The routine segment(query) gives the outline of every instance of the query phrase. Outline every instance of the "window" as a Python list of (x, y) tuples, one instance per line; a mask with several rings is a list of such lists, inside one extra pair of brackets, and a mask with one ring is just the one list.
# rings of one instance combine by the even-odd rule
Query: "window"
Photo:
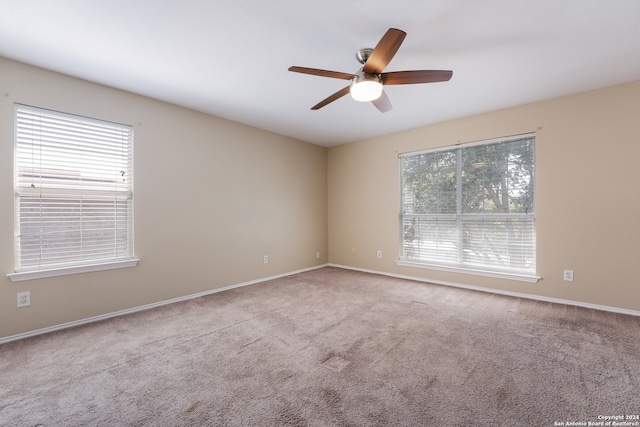
[(111, 263), (132, 259), (133, 251), (132, 237), (133, 195), (133, 129), (129, 126), (16, 104), (15, 109), (15, 267), (16, 273)]
[(470, 144), (438, 150), (404, 154), (400, 155), (401, 181), (401, 245), (400, 262), (465, 271), (499, 272), (532, 277), (536, 270), (535, 233), (535, 139), (532, 134), (497, 141)]

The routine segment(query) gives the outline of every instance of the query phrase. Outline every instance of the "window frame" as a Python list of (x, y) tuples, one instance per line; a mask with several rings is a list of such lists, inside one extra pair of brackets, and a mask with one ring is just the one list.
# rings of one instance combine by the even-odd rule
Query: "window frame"
[[(536, 161), (535, 155), (536, 137), (535, 133), (522, 134), (458, 144), (411, 152), (398, 153), (398, 162), (400, 207), (399, 216), (399, 240), (397, 265), (468, 274), (536, 283), (541, 279), (537, 274), (537, 261), (534, 261), (534, 269), (528, 271), (506, 268), (466, 264), (458, 258), (464, 249), (462, 233), (464, 229), (462, 223), (464, 218), (487, 219), (510, 218), (532, 219), (533, 223), (533, 245), (534, 257), (536, 257), (536, 208), (535, 203), (536, 183), (536, 174), (532, 176), (534, 188), (533, 212), (500, 214), (496, 213), (462, 213), (461, 195), (463, 190), (458, 191), (462, 178), (462, 150), (473, 147), (495, 144), (529, 138), (533, 139), (533, 148), (534, 170)], [(403, 183), (404, 170), (403, 159), (409, 156), (448, 151), (456, 153), (456, 212), (445, 214), (418, 214), (412, 213), (404, 214), (404, 192)], [(406, 217), (419, 216), (430, 216), (442, 218), (448, 217), (456, 220), (457, 239), (459, 246), (455, 248), (458, 253), (456, 262), (448, 262), (424, 259), (418, 259), (404, 256), (404, 221)]]
[[(13, 281), (18, 281), (135, 266), (139, 260), (134, 257), (134, 234), (133, 213), (134, 194), (133, 179), (134, 161), (133, 157), (134, 137), (134, 126), (44, 108), (14, 103), (14, 169), (13, 173), (14, 201), (14, 272), (6, 275)], [(63, 244), (61, 252), (49, 251), (47, 256), (59, 254), (68, 258), (61, 262), (43, 258), (35, 262), (22, 258), (21, 245), (21, 225), (33, 223), (21, 210), (30, 199), (39, 200), (36, 213), (54, 215), (52, 220), (35, 218), (40, 227), (57, 227), (55, 222), (58, 217), (56, 205), (42, 205), (42, 200), (59, 200), (64, 203), (62, 218), (70, 218), (83, 230), (82, 222), (99, 220), (97, 228), (92, 228), (99, 240), (86, 239), (86, 231), (76, 231), (80, 237), (73, 237), (74, 247), (82, 248), (88, 243), (113, 242), (108, 246), (97, 250), (98, 256), (73, 256), (61, 241), (57, 245)], [(107, 179), (93, 178), (95, 173), (108, 173), (115, 166), (119, 162), (122, 176), (128, 175), (125, 186), (112, 178)], [(52, 120), (51, 125), (37, 123), (36, 127), (21, 125), (18, 118), (27, 116)], [(116, 230), (125, 230), (123, 243), (116, 243), (116, 235), (105, 241), (101, 230), (121, 234)], [(121, 148), (111, 146), (114, 132), (121, 132)], [(88, 134), (89, 140), (79, 135), (85, 131), (91, 132), (99, 128), (103, 129), (105, 139), (99, 134)], [(25, 156), (25, 148), (33, 144), (32, 153)], [(33, 139), (34, 143), (26, 143), (33, 135), (47, 139)], [(26, 165), (30, 165), (35, 172), (24, 173)], [(122, 217), (120, 205), (123, 201), (126, 213)], [(41, 252), (47, 240), (40, 240), (39, 247)], [(100, 203), (82, 209), (84, 203)], [(28, 187), (28, 180), (34, 180), (35, 186)], [(87, 152), (89, 156), (86, 161), (81, 151)], [(53, 167), (54, 175), (50, 174), (48, 167)], [(80, 174), (79, 170), (86, 170), (88, 175)], [(66, 177), (77, 174), (78, 179)], [(125, 229), (116, 225), (126, 223)], [(53, 228), (54, 233), (58, 233), (58, 228)], [(94, 156), (91, 150), (98, 150)], [(124, 256), (120, 248), (125, 248)], [(21, 202), (26, 196), (27, 202)]]

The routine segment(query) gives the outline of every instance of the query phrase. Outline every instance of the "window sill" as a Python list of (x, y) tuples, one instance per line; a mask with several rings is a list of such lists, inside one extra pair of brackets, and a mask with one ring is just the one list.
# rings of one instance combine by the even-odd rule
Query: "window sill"
[(136, 266), (140, 259), (130, 259), (128, 260), (118, 261), (112, 262), (69, 267), (42, 270), (18, 272), (7, 274), (7, 277), (13, 282), (45, 278), (58, 276), (75, 274), (98, 271), (132, 267)]
[(450, 266), (403, 260), (398, 260), (396, 265), (421, 268), (444, 271), (482, 276), (504, 279), (520, 281), (532, 283), (537, 283), (540, 279), (540, 277), (533, 275), (522, 273), (517, 273), (497, 271), (484, 270), (465, 267)]

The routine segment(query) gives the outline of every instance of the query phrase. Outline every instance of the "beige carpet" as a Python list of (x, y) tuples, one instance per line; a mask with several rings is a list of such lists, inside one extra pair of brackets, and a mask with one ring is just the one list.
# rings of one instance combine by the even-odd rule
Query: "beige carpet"
[(152, 310), (11, 343), (0, 346), (0, 426), (532, 426), (553, 426), (555, 422), (597, 422), (599, 416), (630, 415), (640, 412), (640, 318), (421, 283), (332, 268), (325, 268)]

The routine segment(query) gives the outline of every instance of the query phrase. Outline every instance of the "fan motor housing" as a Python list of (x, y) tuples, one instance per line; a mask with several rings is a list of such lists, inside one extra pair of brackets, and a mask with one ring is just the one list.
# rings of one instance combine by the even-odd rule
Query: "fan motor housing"
[(354, 85), (363, 82), (369, 81), (373, 81), (382, 84), (381, 77), (380, 75), (375, 74), (365, 73), (361, 67), (355, 74), (354, 72), (354, 76), (351, 82), (351, 85)]

